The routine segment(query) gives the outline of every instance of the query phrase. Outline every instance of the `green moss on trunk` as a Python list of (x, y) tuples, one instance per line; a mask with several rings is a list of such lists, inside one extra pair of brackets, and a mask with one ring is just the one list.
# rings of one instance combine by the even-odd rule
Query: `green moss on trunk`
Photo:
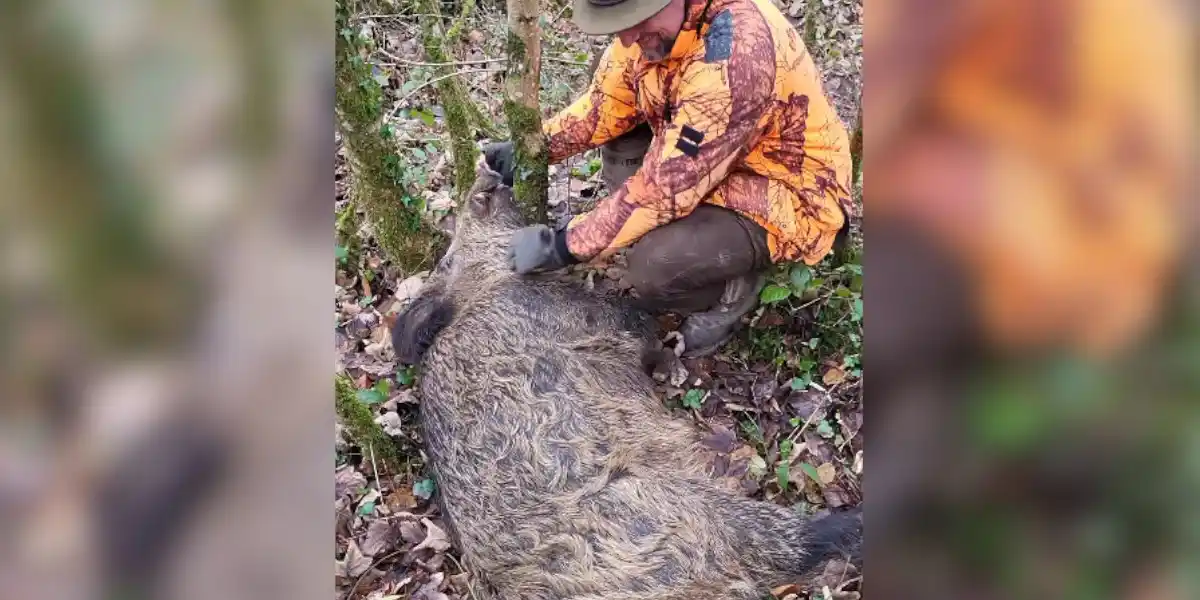
[(383, 111), (383, 90), (373, 76), (371, 65), (363, 59), (362, 50), (369, 47), (370, 42), (360, 36), (351, 23), (351, 13), (345, 2), (336, 2), (337, 34), (335, 48), (336, 91), (335, 100), (339, 124), (354, 179), (352, 198), (355, 204), (363, 210), (372, 226), (377, 241), (391, 261), (407, 273), (422, 270), (432, 265), (443, 236), (421, 218), (421, 202), (406, 192), (401, 184), (402, 169), (400, 159), (392, 142), (381, 134), (380, 127)]
[[(445, 112), (447, 126), (451, 139), (455, 188), (459, 194), (465, 193), (475, 181), (475, 163), (479, 154), (473, 131), (474, 112), (478, 112), (460, 79), (456, 77), (447, 77), (434, 84)], [(422, 40), (426, 60), (433, 63), (451, 63), (453, 58), (443, 44), (443, 40), (453, 40), (456, 36), (443, 34), (438, 3), (432, 0), (421, 0), (417, 7), (425, 16), (421, 18)], [(456, 68), (452, 65), (436, 67), (434, 77), (442, 77), (452, 74)], [(459, 29), (471, 7), (465, 4), (457, 25)]]
[(541, 141), (542, 131), (541, 120), (538, 111), (507, 100), (504, 107), (514, 143), (515, 159), (514, 180), (514, 197), (526, 219), (531, 223), (544, 223), (546, 219), (546, 210), (548, 195), (548, 152), (545, 144)]
[[(375, 420), (374, 412), (368, 406), (357, 399), (357, 393), (353, 384), (345, 376), (336, 376), (334, 385), (336, 414), (353, 441), (365, 452), (373, 451), (377, 462), (382, 462), (395, 468), (400, 464), (399, 451), (395, 443)], [(371, 460), (368, 454), (367, 460)]]
[(504, 108), (514, 148), (514, 198), (529, 223), (546, 223), (548, 188), (548, 150), (543, 134), (538, 94), (540, 83), (540, 54), (537, 3), (524, 0), (509, 0), (508, 8), (510, 29), (507, 39), (508, 67), (506, 75), (506, 96)]

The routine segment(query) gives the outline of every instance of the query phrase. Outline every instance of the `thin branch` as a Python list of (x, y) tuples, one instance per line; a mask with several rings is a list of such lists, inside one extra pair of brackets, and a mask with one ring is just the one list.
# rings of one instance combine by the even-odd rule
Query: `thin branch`
[(556, 62), (565, 64), (588, 67), (590, 63), (572, 60), (568, 59), (564, 59), (553, 57), (549, 57), (543, 56), (542, 59), (546, 61)]
[(439, 17), (442, 15), (412, 13), (398, 13), (394, 14), (375, 14), (359, 15), (352, 18), (357, 21), (372, 19), (407, 19), (419, 17)]
[(419, 61), (407, 59), (397, 56), (387, 51), (380, 49), (380, 53), (401, 64), (417, 66), (456, 66), (465, 65), (484, 64), (507, 61), (504, 57), (498, 58), (489, 58), (472, 60), (445, 62), (437, 62)]
[[(504, 57), (467, 60), (446, 62), (437, 62), (419, 61), (407, 59), (397, 56), (385, 50), (380, 49), (379, 52), (399, 64), (414, 66), (456, 66), (484, 64), (503, 62), (508, 59)], [(542, 56), (543, 60), (565, 64), (579, 66), (589, 66), (589, 63), (572, 60), (553, 57), (548, 57)], [(378, 64), (389, 64), (387, 63), (375, 63)]]
[(498, 70), (486, 69), (469, 70), (459, 71), (438, 77), (423, 83), (412, 90), (399, 100), (399, 104), (402, 105), (404, 104), (417, 93), (423, 89), (442, 80), (453, 77), (476, 73), (495, 73), (499, 72)]

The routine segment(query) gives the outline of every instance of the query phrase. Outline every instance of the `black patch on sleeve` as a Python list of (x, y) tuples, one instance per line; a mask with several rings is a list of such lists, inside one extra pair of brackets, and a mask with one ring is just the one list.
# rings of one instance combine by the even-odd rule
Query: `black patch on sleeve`
[(685, 138), (692, 142), (693, 144), (698, 145), (704, 140), (704, 134), (688, 125), (682, 125), (681, 133), (681, 137)]
[(682, 151), (687, 156), (694, 158), (699, 154), (700, 149), (698, 145), (681, 136), (677, 141), (676, 148)]

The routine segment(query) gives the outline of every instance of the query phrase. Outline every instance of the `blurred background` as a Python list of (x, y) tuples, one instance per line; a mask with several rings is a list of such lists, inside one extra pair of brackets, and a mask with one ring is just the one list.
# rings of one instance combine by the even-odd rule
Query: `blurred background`
[[(1196, 598), (1200, 590), (1200, 338), (1195, 255), (1195, 5), (1181, 0), (874, 0), (865, 10), (865, 106), (866, 361), (870, 363), (866, 497), (869, 543), (864, 594), (905, 598)], [(0, 2), (0, 576), (2, 598), (328, 598), (333, 591), (330, 495), (333, 343), (328, 324), (333, 173), (331, 4), (300, 2)]]
[(334, 526), (329, 508), (333, 409), (329, 391), (332, 339), (327, 319), (332, 241), (332, 6), (319, 2), (208, 1), (0, 2), (0, 396), (0, 598), (197, 598), (330, 597), (333, 577), (327, 555)]
[(869, 534), (865, 594), (921, 598), (1200, 598), (1200, 348), (1195, 259), (1195, 3), (1166, 1), (880, 0), (867, 4), (865, 24), (864, 153), (866, 367), (869, 363), (866, 455), (873, 466), (864, 486)]

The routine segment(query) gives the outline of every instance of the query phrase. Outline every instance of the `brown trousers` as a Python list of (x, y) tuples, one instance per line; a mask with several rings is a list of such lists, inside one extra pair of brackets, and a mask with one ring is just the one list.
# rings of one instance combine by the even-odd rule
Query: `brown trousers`
[[(729, 209), (702, 203), (687, 216), (652, 230), (629, 249), (627, 279), (636, 291), (643, 306), (654, 311), (670, 310), (686, 313), (703, 311), (713, 308), (720, 302), (728, 281), (765, 270), (771, 265), (765, 230), (758, 224)], [(601, 148), (603, 167), (601, 176), (611, 192), (620, 187), (641, 166), (652, 137), (651, 129), (644, 124)]]

